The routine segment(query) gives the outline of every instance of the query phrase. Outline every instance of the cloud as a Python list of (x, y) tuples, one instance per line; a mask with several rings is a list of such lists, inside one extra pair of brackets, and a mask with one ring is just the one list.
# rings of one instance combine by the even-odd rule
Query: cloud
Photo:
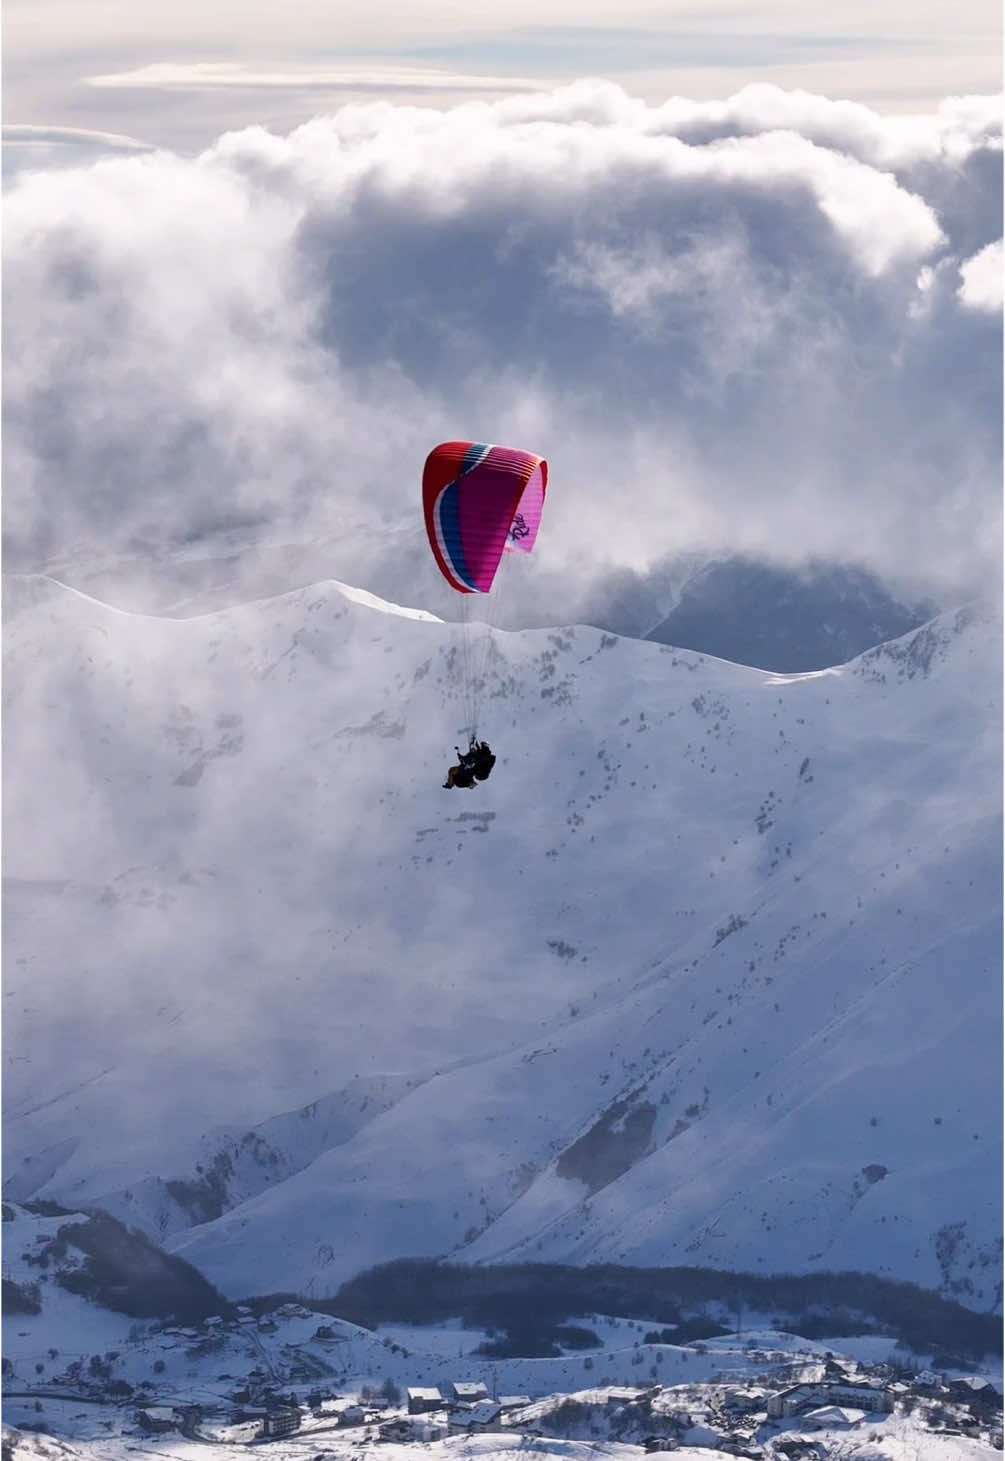
[(4, 124), (3, 129), (4, 144), (37, 145), (41, 146), (62, 145), (68, 147), (99, 147), (103, 149), (134, 151), (148, 150), (150, 144), (128, 136), (90, 129), (22, 124)]
[(437, 108), (349, 104), (282, 137), (257, 127), (226, 135), (195, 159), (156, 153), (19, 178), (6, 199), (6, 512), (7, 560), (17, 566), (219, 550), (238, 541), (301, 547), (329, 575), (442, 614), (454, 612), (431, 574), (416, 505), (423, 458), (435, 442), (456, 436), (526, 445), (551, 459), (549, 515), (535, 560), (514, 569), (511, 613), (542, 622), (588, 616), (626, 576), (657, 577), (684, 555), (738, 550), (786, 565), (813, 559), (855, 561), (916, 592), (968, 593), (996, 568), (1000, 486), (1001, 330), (990, 285), (1001, 229), (1000, 105), (991, 98), (952, 99), (935, 116), (883, 118), (858, 105), (754, 86), (719, 104), (675, 101), (654, 109), (607, 82), (583, 81), (557, 90)]
[(958, 293), (963, 304), (971, 308), (1000, 315), (1003, 304), (1003, 271), (1004, 265), (1002, 240), (986, 246), (974, 256), (960, 265), (960, 273), (962, 280)]
[(17, 124), (4, 124), (3, 129), (3, 171), (5, 180), (10, 180), (21, 170), (36, 171), (50, 167), (62, 168), (95, 161), (110, 154), (135, 153), (151, 150), (151, 144), (127, 135), (86, 128)]
[(277, 88), (367, 91), (506, 92), (533, 90), (548, 83), (522, 78), (469, 74), (429, 67), (381, 65), (336, 66), (311, 64), (251, 67), (239, 62), (199, 62), (152, 63), (132, 70), (88, 77), (87, 84), (97, 88), (122, 88), (196, 90), (221, 87)]

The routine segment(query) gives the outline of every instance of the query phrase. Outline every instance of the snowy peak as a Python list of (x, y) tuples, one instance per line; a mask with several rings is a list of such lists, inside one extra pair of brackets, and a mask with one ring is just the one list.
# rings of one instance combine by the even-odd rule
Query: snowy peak
[(785, 677), (583, 627), (501, 634), (478, 625), (483, 726), (500, 759), (490, 781), (472, 791), (443, 791), (443, 771), (466, 720), (461, 628), (328, 583), (198, 618), (176, 621), (114, 612), (69, 591), (28, 587), (7, 635), (8, 1015), (12, 1045), (27, 1055), (8, 1075), (7, 1173), (12, 1193), (104, 1208), (170, 1244), (231, 1298), (266, 1289), (329, 1294), (356, 1271), (396, 1256), (706, 1265), (769, 1271), (853, 1268), (911, 1279), (980, 1306), (994, 1302), (998, 1234), (1000, 863), (997, 616), (971, 607), (826, 672)]

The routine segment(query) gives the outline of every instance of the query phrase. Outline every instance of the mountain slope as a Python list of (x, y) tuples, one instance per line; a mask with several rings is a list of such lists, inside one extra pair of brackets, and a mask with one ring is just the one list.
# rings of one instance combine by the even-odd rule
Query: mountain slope
[(773, 1271), (857, 1267), (938, 1287), (980, 1308), (995, 1302), (1000, 1226), (1000, 851), (997, 617), (970, 607), (823, 674), (780, 676), (579, 627), (491, 636), (483, 725), (501, 758), (491, 781), (470, 794), (439, 788), (459, 719), (457, 630), (331, 583), (183, 622), (125, 614), (53, 584), (14, 582), (20, 608), (6, 631), (7, 999), (6, 1191), (20, 1200), (41, 1192), (76, 1208), (96, 1203), (164, 1238), (230, 1296), (287, 1287), (323, 1295), (366, 1265), (405, 1254), (711, 1264)]
[(814, 563), (795, 573), (749, 559), (733, 557), (704, 564), (687, 581), (674, 607), (645, 637), (742, 662), (789, 672), (804, 671), (846, 661), (880, 642), (905, 634), (937, 613), (935, 603), (905, 604), (895, 600), (876, 577), (855, 566)]

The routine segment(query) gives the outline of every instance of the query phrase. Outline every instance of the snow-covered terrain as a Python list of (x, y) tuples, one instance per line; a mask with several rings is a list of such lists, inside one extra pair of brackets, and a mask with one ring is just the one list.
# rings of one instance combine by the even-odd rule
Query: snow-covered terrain
[[(136, 1454), (179, 1461), (232, 1461), (244, 1451), (257, 1427), (228, 1427), (232, 1439), (182, 1439), (174, 1425), (169, 1435), (146, 1436), (134, 1421), (119, 1429), (106, 1412), (93, 1415), (78, 1411), (73, 1420), (72, 1441), (19, 1432), (11, 1456), (17, 1461), (45, 1458), (49, 1461), (127, 1461)], [(894, 1417), (850, 1431), (850, 1426), (816, 1427), (808, 1434), (793, 1428), (789, 1444), (801, 1449), (759, 1453), (784, 1459), (793, 1454), (850, 1461), (978, 1461), (995, 1457), (997, 1451), (982, 1441), (947, 1431), (935, 1434), (923, 1430), (908, 1418)], [(430, 1461), (528, 1461), (529, 1457), (558, 1458), (562, 1461), (639, 1461), (647, 1453), (638, 1445), (596, 1440), (560, 1440), (502, 1433), (451, 1437), (422, 1444), (421, 1454)], [(412, 1461), (415, 1445), (377, 1442), (376, 1426), (354, 1436), (322, 1420), (286, 1438), (266, 1443), (269, 1461), (336, 1461), (376, 1453), (384, 1461)], [(675, 1461), (724, 1461), (738, 1453), (699, 1443), (674, 1447)], [(57, 1407), (70, 1413), (73, 1406)]]
[[(502, 1461), (516, 1450), (554, 1457), (635, 1461), (648, 1449), (670, 1449), (693, 1461), (729, 1454), (783, 1461), (799, 1456), (908, 1461), (923, 1456), (955, 1461), (989, 1455), (1001, 1431), (1000, 1362), (967, 1374), (932, 1372), (931, 1359), (881, 1337), (811, 1341), (769, 1328), (754, 1314), (742, 1330), (700, 1342), (658, 1337), (646, 1321), (590, 1314), (591, 1350), (544, 1359), (488, 1358), (478, 1350), (486, 1335), (460, 1324), (388, 1326), (371, 1331), (295, 1303), (243, 1306), (190, 1323), (129, 1319), (65, 1288), (81, 1258), (69, 1238), (75, 1219), (47, 1217), (4, 1203), (4, 1275), (27, 1301), (22, 1312), (6, 1312), (4, 1328), (4, 1456), (122, 1461), (135, 1454), (224, 1461), (261, 1442), (265, 1413), (294, 1406), (300, 1426), (292, 1436), (266, 1442), (277, 1461), (389, 1454), (402, 1442), (439, 1460)], [(422, 1387), (429, 1414), (409, 1414), (416, 1387)]]
[(481, 728), (500, 756), (491, 781), (468, 793), (440, 788), (461, 721), (456, 627), (330, 583), (182, 621), (122, 612), (46, 579), (10, 578), (5, 636), (5, 1196), (105, 1208), (193, 1263), (230, 1298), (283, 1289), (321, 1297), (366, 1266), (398, 1256), (702, 1265), (762, 1272), (856, 1269), (912, 1280), (984, 1310), (1000, 1298), (1000, 623), (975, 605), (827, 672), (785, 677), (583, 627), (492, 634)]

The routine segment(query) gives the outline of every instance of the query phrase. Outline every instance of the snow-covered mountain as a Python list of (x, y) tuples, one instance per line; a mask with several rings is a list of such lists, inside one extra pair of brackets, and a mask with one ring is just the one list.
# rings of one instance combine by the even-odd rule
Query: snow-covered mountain
[(785, 677), (579, 626), (490, 636), (482, 727), (500, 756), (491, 781), (468, 793), (439, 786), (462, 720), (457, 628), (332, 583), (182, 621), (123, 613), (48, 580), (13, 577), (8, 584), (5, 677), (5, 1194), (102, 1207), (164, 1241), (231, 1297), (284, 1288), (323, 1296), (364, 1267), (400, 1255), (707, 1265), (760, 1272), (855, 1268), (918, 1281), (983, 1309), (1000, 1298), (1000, 625), (997, 614), (971, 606), (827, 672)]
[(895, 599), (875, 576), (856, 566), (821, 563), (810, 564), (800, 571), (785, 570), (742, 557), (729, 557), (700, 565), (686, 583), (667, 615), (643, 637), (745, 663), (769, 666), (779, 671), (804, 671), (847, 661), (882, 641), (906, 634), (939, 612), (936, 603), (905, 604)]

